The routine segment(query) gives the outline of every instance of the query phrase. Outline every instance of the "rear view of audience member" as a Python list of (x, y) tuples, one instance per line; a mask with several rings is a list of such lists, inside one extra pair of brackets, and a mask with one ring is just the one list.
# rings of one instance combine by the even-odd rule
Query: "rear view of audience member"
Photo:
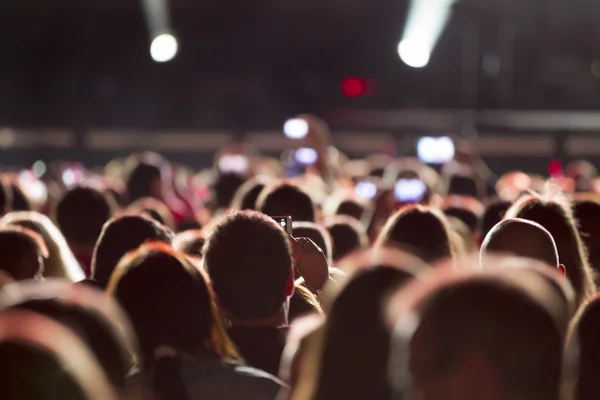
[(92, 276), (96, 284), (103, 288), (107, 285), (111, 274), (121, 258), (130, 251), (134, 250), (146, 242), (154, 242), (158, 241), (170, 244), (173, 236), (172, 232), (151, 219), (141, 215), (125, 215), (114, 219), (106, 223), (103, 229), (95, 249), (92, 260)]
[(270, 216), (291, 216), (293, 221), (301, 221), (316, 222), (316, 213), (315, 206), (310, 196), (304, 191), (297, 186), (285, 182), (264, 188), (257, 200), (257, 209), (263, 213)]
[(485, 269), (485, 256), (491, 253), (501, 253), (510, 254), (516, 256), (529, 258), (543, 262), (565, 274), (564, 266), (560, 264), (556, 245), (552, 236), (546, 229), (536, 222), (517, 218), (509, 218), (497, 224), (488, 234), (483, 242), (481, 250), (481, 257), (483, 266)]
[(13, 279), (18, 281), (32, 279), (42, 279), (44, 268), (44, 259), (48, 257), (48, 252), (42, 238), (36, 233), (30, 230), (16, 226), (14, 227), (6, 227), (0, 230), (0, 269), (10, 275)]
[(55, 217), (57, 224), (70, 247), (84, 269), (86, 276), (91, 274), (91, 260), (94, 248), (104, 225), (112, 216), (115, 206), (107, 196), (92, 187), (83, 187), (79, 186), (70, 190), (60, 199), (56, 208)]
[(581, 237), (588, 250), (588, 257), (591, 268), (594, 269), (596, 277), (596, 282), (600, 284), (600, 224), (597, 222), (600, 221), (600, 204), (594, 201), (579, 201), (574, 206), (574, 211)]
[(577, 295), (577, 304), (580, 305), (595, 293), (595, 288), (585, 248), (577, 230), (571, 209), (568, 203), (559, 198), (548, 195), (544, 196), (529, 195), (521, 198), (509, 209), (506, 215), (507, 218), (522, 218), (536, 222), (543, 226), (553, 237), (557, 248), (560, 262), (565, 266), (567, 275)]
[(292, 252), (288, 236), (277, 223), (265, 215), (255, 212), (233, 212), (219, 224), (208, 238), (204, 248), (204, 264), (212, 282), (217, 299), (225, 318), (230, 321), (231, 327), (229, 333), (233, 341), (238, 347), (243, 358), (251, 365), (274, 374), (278, 373), (281, 356), (284, 347), (288, 321), (287, 303), (293, 292)]
[(510, 207), (512, 203), (508, 201), (504, 201), (498, 199), (486, 205), (480, 223), (480, 228), (481, 238), (485, 238), (490, 230), (499, 222), (503, 219), (506, 212)]
[(123, 258), (110, 280), (108, 293), (116, 297), (129, 315), (140, 341), (142, 356), (142, 368), (151, 380), (149, 384), (165, 399), (266, 399), (272, 400), (281, 388), (281, 383), (275, 378), (261, 371), (235, 364), (239, 359), (235, 349), (223, 327), (208, 285), (201, 272), (197, 269), (180, 253), (176, 253), (166, 244), (155, 243), (145, 245)]
[(0, 295), (0, 306), (3, 310), (10, 309), (28, 310), (48, 317), (72, 329), (89, 348), (103, 368), (106, 375), (114, 387), (124, 389), (125, 381), (133, 366), (134, 359), (137, 354), (137, 343), (133, 332), (125, 315), (115, 301), (107, 297), (101, 292), (83, 285), (74, 285), (69, 282), (60, 280), (49, 280), (44, 282), (31, 281), (18, 283), (6, 286)]
[(451, 232), (447, 219), (440, 211), (419, 205), (410, 205), (401, 209), (394, 215), (390, 217), (379, 236), (376, 243), (377, 247), (394, 246), (412, 253), (427, 263), (434, 263), (447, 258), (454, 259), (456, 255)]
[(266, 182), (258, 178), (252, 178), (254, 179), (247, 180), (237, 191), (231, 203), (231, 209), (236, 210), (256, 210), (256, 203), (259, 196), (262, 191), (266, 187)]
[(62, 234), (50, 219), (44, 215), (36, 212), (11, 212), (3, 217), (0, 221), (0, 226), (20, 226), (33, 231), (41, 235), (48, 250), (48, 257), (44, 262), (44, 276), (67, 279), (73, 282), (78, 282), (86, 278), (84, 273)]
[(175, 223), (172, 215), (167, 206), (160, 200), (153, 198), (146, 197), (138, 200), (130, 205), (128, 210), (134, 213), (145, 213), (157, 222), (171, 229), (175, 229)]
[(399, 306), (403, 300), (407, 312), (401, 313), (395, 329), (390, 374), (398, 394), (412, 394), (429, 399), (559, 400), (563, 341), (556, 322), (547, 308), (518, 286), (493, 276), (475, 276), (444, 283), (418, 292), (406, 292), (395, 299)]
[(211, 186), (213, 198), (213, 209), (215, 210), (228, 209), (237, 191), (238, 191), (245, 181), (245, 177), (241, 175), (233, 173), (218, 173)]
[(0, 313), (0, 368), (4, 382), (0, 386), (0, 398), (9, 400), (54, 400), (58, 399), (79, 400), (116, 400), (117, 398), (97, 361), (82, 341), (70, 330), (49, 318), (32, 312), (12, 310)]
[(573, 320), (571, 331), (567, 343), (567, 361), (573, 364), (567, 366), (567, 372), (576, 371), (575, 376), (567, 376), (567, 389), (570, 393), (574, 393), (573, 400), (594, 400), (600, 398), (600, 388), (598, 384), (600, 377), (600, 371), (597, 369), (600, 362), (600, 354), (598, 351), (598, 339), (600, 336), (600, 297), (595, 297), (579, 311)]
[(368, 237), (364, 228), (358, 221), (350, 217), (339, 216), (328, 220), (325, 226), (331, 236), (333, 244), (333, 261), (336, 262), (348, 255), (356, 251), (364, 249), (369, 246)]

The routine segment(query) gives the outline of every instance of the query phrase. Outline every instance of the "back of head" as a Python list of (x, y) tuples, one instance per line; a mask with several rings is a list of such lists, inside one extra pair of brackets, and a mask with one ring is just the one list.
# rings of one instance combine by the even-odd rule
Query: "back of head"
[(162, 180), (162, 173), (161, 166), (156, 163), (148, 161), (137, 161), (131, 166), (126, 179), (126, 187), (130, 201), (133, 202), (141, 198), (148, 197), (156, 197), (159, 188)]
[(453, 195), (464, 196), (477, 198), (481, 198), (482, 193), (482, 189), (480, 184), (476, 178), (472, 176), (466, 175), (452, 175), (447, 178), (448, 182), (447, 195)]
[(0, 369), (3, 375), (3, 383), (0, 387), (0, 398), (18, 400), (36, 399), (41, 400), (61, 399), (78, 400), (109, 400), (117, 398), (105, 376), (93, 356), (77, 336), (67, 328), (46, 317), (29, 312), (12, 310), (0, 313)]
[(485, 237), (492, 228), (499, 222), (503, 219), (506, 212), (510, 207), (512, 203), (508, 201), (497, 200), (486, 205), (484, 212), (481, 218), (480, 227), (481, 237)]
[(572, 327), (567, 344), (567, 356), (572, 358), (574, 365), (570, 365), (572, 371), (566, 370), (575, 376), (568, 377), (573, 381), (570, 383), (575, 385), (573, 398), (579, 400), (590, 400), (600, 398), (600, 389), (598, 386), (598, 380), (600, 376), (598, 372), (598, 366), (600, 362), (600, 352), (598, 348), (598, 338), (600, 334), (600, 297), (596, 297), (580, 310), (573, 320)]
[(140, 341), (144, 367), (148, 368), (154, 364), (155, 352), (161, 346), (172, 348), (177, 352), (195, 355), (209, 350), (205, 344), (210, 342), (214, 319), (211, 306), (212, 301), (207, 284), (200, 272), (187, 261), (183, 255), (175, 252), (167, 244), (153, 243), (142, 246), (122, 259), (111, 278), (107, 291), (116, 298), (129, 316)]
[(346, 200), (341, 201), (338, 206), (335, 212), (336, 215), (349, 216), (354, 218), (358, 220), (362, 220), (365, 214), (365, 206), (361, 204), (357, 201), (349, 199), (344, 199)]
[(5, 287), (0, 297), (0, 308), (5, 309), (15, 309), (28, 310), (48, 317), (72, 329), (89, 348), (103, 368), (112, 385), (116, 387), (124, 387), (126, 378), (130, 372), (137, 349), (137, 344), (128, 321), (114, 300), (106, 297), (100, 292), (82, 285), (74, 285), (67, 281), (52, 280), (43, 282), (37, 282), (31, 281), (13, 284)]
[(215, 178), (211, 186), (214, 206), (215, 209), (228, 209), (232, 201), (237, 191), (238, 191), (245, 181), (245, 177), (235, 173), (218, 173)]
[(280, 310), (285, 300), (290, 282), (292, 270), (291, 248), (287, 235), (280, 226), (267, 216), (256, 212), (245, 211), (232, 213), (218, 224), (208, 238), (204, 248), (204, 261), (206, 270), (210, 276), (215, 292), (224, 308), (234, 316), (241, 319), (256, 319), (272, 316)]
[(95, 248), (92, 260), (92, 277), (104, 288), (107, 284), (110, 276), (122, 257), (128, 252), (137, 248), (147, 242), (161, 241), (160, 242), (170, 243), (172, 239), (172, 232), (151, 219), (140, 215), (125, 215), (114, 219), (106, 223), (103, 229)]
[(445, 216), (438, 210), (418, 205), (411, 205), (403, 208), (389, 218), (377, 240), (377, 246), (397, 246), (416, 255), (428, 264), (447, 258), (455, 258), (455, 253), (451, 236), (451, 230)]
[(543, 226), (553, 237), (557, 248), (560, 262), (565, 265), (568, 277), (577, 295), (578, 305), (595, 293), (595, 289), (588, 262), (585, 248), (577, 230), (571, 209), (567, 203), (558, 197), (528, 195), (519, 200), (507, 211), (506, 218), (522, 218), (536, 222)]
[(334, 300), (325, 326), (323, 350), (315, 399), (344, 399), (353, 398), (376, 399), (390, 399), (391, 391), (386, 376), (388, 361), (390, 333), (384, 321), (383, 310), (383, 302), (391, 292), (414, 277), (409, 270), (386, 266), (377, 266), (356, 273)]
[(485, 238), (482, 245), (481, 252), (482, 257), (489, 253), (506, 253), (522, 257), (531, 258), (545, 263), (554, 268), (558, 268), (559, 264), (559, 260), (556, 245), (552, 236), (546, 229), (539, 224), (535, 222), (518, 218), (510, 218), (498, 223), (488, 234)]
[(16, 280), (25, 280), (40, 277), (43, 272), (43, 259), (49, 255), (42, 238), (37, 234), (30, 230), (24, 228), (13, 226), (15, 227), (6, 227), (0, 230), (0, 269), (6, 272)]
[(465, 224), (474, 236), (477, 233), (479, 216), (472, 211), (462, 207), (448, 207), (443, 209), (444, 214), (448, 217), (453, 217), (459, 220)]
[[(494, 276), (476, 276), (460, 279), (440, 285), (424, 293), (409, 307), (413, 313), (401, 316), (395, 331), (395, 345), (399, 346), (394, 354), (398, 357), (393, 379), (402, 379), (402, 373), (407, 371), (405, 355), (396, 353), (406, 349), (406, 340), (410, 340), (411, 375), (425, 397), (435, 392), (442, 393), (449, 398), (466, 398), (467, 393), (474, 398), (553, 400), (559, 399), (563, 340), (554, 320), (546, 308), (518, 286)], [(411, 330), (405, 330), (416, 315), (419, 321), (418, 326), (410, 338), (404, 335)], [(471, 383), (467, 387), (443, 385), (449, 375), (456, 381)], [(433, 371), (438, 371), (434, 380), (425, 379)]]
[(339, 216), (327, 221), (326, 227), (332, 239), (333, 245), (333, 260), (337, 261), (350, 254), (355, 251), (365, 249), (369, 244), (366, 232), (362, 225), (356, 220), (350, 217)]
[(99, 191), (91, 187), (84, 187), (80, 186), (70, 190), (60, 199), (56, 209), (56, 221), (58, 226), (68, 242), (79, 245), (89, 246), (93, 246), (96, 242), (102, 230), (103, 225), (112, 217), (114, 207), (109, 198)]
[(256, 210), (256, 206), (257, 200), (260, 194), (265, 187), (267, 183), (259, 179), (255, 178), (247, 181), (238, 189), (231, 203), (231, 209), (238, 210)]
[(329, 265), (332, 263), (333, 247), (332, 239), (327, 229), (315, 223), (309, 222), (304, 222), (293, 222), (293, 236), (297, 238), (300, 237), (305, 237), (311, 239), (324, 253)]
[(582, 239), (587, 247), (589, 254), (589, 260), (591, 267), (596, 270), (600, 270), (600, 226), (597, 222), (600, 218), (600, 203), (591, 200), (575, 202), (574, 211), (578, 224), (578, 228)]
[(177, 234), (173, 240), (173, 248), (178, 251), (180, 251), (192, 257), (201, 258), (202, 256), (202, 249), (205, 243), (205, 235), (202, 230), (189, 230)]
[(11, 209), (14, 211), (30, 211), (33, 209), (32, 206), (31, 201), (17, 182), (13, 182), (11, 185), (12, 193), (12, 205)]
[(284, 216), (288, 215), (292, 217), (293, 221), (302, 221), (315, 222), (316, 218), (315, 206), (311, 198), (307, 193), (297, 186), (287, 183), (280, 183), (280, 184), (267, 187), (261, 193), (257, 201), (257, 206), (258, 210), (267, 215), (272, 216)]
[(137, 200), (129, 206), (129, 210), (133, 213), (144, 213), (149, 216), (157, 222), (170, 228), (171, 229), (175, 229), (175, 223), (171, 212), (167, 206), (160, 200), (154, 198), (146, 197)]

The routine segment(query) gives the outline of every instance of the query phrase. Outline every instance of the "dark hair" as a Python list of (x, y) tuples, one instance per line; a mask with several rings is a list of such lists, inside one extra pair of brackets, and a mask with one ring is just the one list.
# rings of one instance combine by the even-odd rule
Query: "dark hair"
[(485, 207), (484, 212), (481, 218), (480, 222), (480, 226), (481, 238), (485, 237), (492, 228), (499, 222), (503, 219), (504, 215), (509, 208), (512, 204), (511, 202), (497, 199), (489, 203)]
[(548, 230), (554, 239), (557, 247), (560, 262), (566, 266), (567, 275), (576, 293), (578, 305), (581, 305), (584, 301), (595, 293), (595, 289), (590, 268), (588, 263), (586, 250), (577, 230), (572, 211), (568, 204), (559, 198), (548, 196), (544, 197), (529, 195), (519, 199), (508, 211), (505, 217), (516, 217), (530, 220), (538, 223)]
[(246, 319), (264, 318), (275, 314), (282, 306), (286, 298), (286, 289), (291, 276), (292, 266), (291, 248), (287, 235), (277, 223), (261, 213), (249, 211), (234, 212), (218, 224), (207, 239), (204, 249), (204, 261), (206, 270), (210, 276), (216, 294), (226, 310), (236, 317)]
[(31, 201), (17, 182), (11, 183), (12, 197), (12, 202), (11, 211), (31, 211), (32, 209)]
[(364, 216), (366, 210), (366, 206), (355, 200), (347, 199), (340, 202), (335, 213), (336, 215), (347, 216), (352, 217), (360, 221)]
[(91, 350), (104, 370), (112, 385), (119, 387), (125, 387), (125, 380), (131, 369), (137, 350), (137, 345), (128, 321), (116, 303), (112, 300), (107, 301), (102, 293), (79, 285), (75, 285), (65, 281), (52, 280), (43, 282), (36, 282), (32, 281), (13, 284), (6, 287), (0, 298), (0, 306), (4, 309), (26, 309), (46, 316), (72, 329)]
[(159, 241), (167, 243), (171, 242), (173, 235), (171, 231), (149, 218), (141, 215), (125, 215), (113, 219), (107, 222), (104, 226), (95, 248), (92, 259), (92, 276), (102, 287), (106, 287), (109, 280), (110, 276), (121, 258), (128, 252), (137, 248), (146, 242)]
[(588, 201), (579, 201), (574, 204), (574, 211), (576, 219), (578, 223), (578, 228), (582, 240), (585, 244), (588, 251), (588, 259), (591, 267), (595, 270), (597, 275), (600, 273), (600, 224), (597, 222), (600, 217), (600, 203), (590, 200)]
[(476, 178), (468, 175), (452, 175), (447, 178), (448, 180), (448, 185), (447, 194), (450, 195), (468, 196), (469, 197), (480, 198), (482, 194), (482, 190), (480, 185)]
[(598, 385), (598, 379), (600, 375), (598, 372), (598, 366), (600, 362), (600, 352), (598, 348), (598, 338), (600, 334), (600, 296), (597, 296), (582, 307), (573, 320), (572, 327), (567, 344), (568, 357), (574, 357), (578, 365), (572, 365), (572, 371), (566, 371), (572, 373), (576, 371), (576, 376), (572, 377), (575, 385), (573, 398), (576, 400), (594, 400), (600, 398), (600, 388)]
[(443, 209), (443, 213), (448, 217), (453, 217), (459, 220), (464, 223), (472, 234), (476, 233), (478, 229), (478, 223), (479, 219), (477, 215), (472, 211), (462, 207), (448, 207)]
[(217, 173), (216, 177), (211, 185), (213, 202), (214, 209), (228, 209), (236, 193), (245, 181), (245, 177), (234, 173)]
[(383, 305), (389, 294), (414, 276), (410, 271), (398, 268), (385, 266), (377, 266), (355, 274), (334, 301), (325, 324), (323, 348), (315, 399), (379, 399), (383, 400), (391, 398), (391, 391), (387, 379), (387, 372), (390, 338), (390, 333), (384, 320)]
[(25, 228), (14, 226), (8, 226), (0, 229), (0, 270), (3, 270), (16, 280), (25, 280), (34, 278), (43, 272), (43, 259), (48, 257), (48, 251), (41, 236), (34, 232)]
[(133, 213), (144, 213), (151, 217), (155, 221), (168, 227), (174, 230), (175, 223), (171, 212), (164, 202), (158, 199), (146, 197), (137, 200), (129, 206), (129, 210)]
[(161, 166), (154, 163), (143, 161), (138, 161), (131, 169), (126, 179), (126, 185), (129, 201), (133, 202), (141, 198), (155, 196), (153, 185), (158, 181), (162, 180), (162, 171)]
[(181, 251), (192, 257), (202, 257), (202, 250), (206, 240), (204, 233), (200, 230), (189, 230), (177, 234), (173, 240), (173, 246), (176, 250)]
[(303, 221), (299, 222), (293, 222), (293, 235), (295, 238), (304, 237), (311, 239), (324, 253), (329, 266), (332, 262), (333, 252), (333, 244), (332, 239), (328, 231), (322, 226), (312, 222), (306, 222)]
[(256, 206), (257, 200), (260, 194), (266, 185), (263, 181), (255, 179), (247, 180), (242, 186), (240, 186), (232, 200), (231, 205), (231, 209), (238, 210), (256, 210)]
[(360, 223), (351, 217), (338, 216), (328, 221), (325, 226), (331, 237), (333, 245), (333, 260), (337, 261), (350, 254), (355, 251), (363, 249), (368, 246), (368, 238), (364, 229)]
[(455, 258), (455, 251), (451, 235), (451, 229), (445, 216), (441, 211), (419, 205), (407, 205), (389, 218), (378, 238), (376, 245), (380, 247), (385, 246), (396, 246), (417, 256), (427, 263), (432, 263), (447, 258)]
[[(555, 400), (559, 398), (563, 344), (561, 333), (548, 310), (519, 286), (494, 276), (476, 276), (452, 282), (429, 291), (416, 309), (421, 319), (420, 324), (413, 337), (411, 348), (417, 342), (433, 355), (427, 363), (437, 371), (449, 371), (472, 350), (484, 355), (492, 365), (503, 393), (509, 398), (525, 398), (535, 400)], [(399, 324), (407, 322), (401, 318)], [(416, 335), (422, 339), (415, 341)]]
[(489, 252), (509, 253), (517, 256), (531, 258), (545, 263), (556, 269), (560, 263), (555, 242), (551, 234), (543, 227), (539, 224), (533, 221), (516, 218), (510, 218), (498, 223), (488, 234), (485, 238), (482, 245), (481, 250), (482, 256)]
[(59, 228), (68, 242), (85, 245), (94, 245), (101, 233), (103, 226), (112, 216), (114, 208), (107, 196), (98, 190), (91, 187), (78, 186), (65, 193), (59, 201), (57, 205), (55, 218)]
[(284, 182), (265, 188), (261, 193), (257, 201), (257, 206), (258, 210), (269, 216), (284, 216), (288, 215), (292, 217), (293, 221), (302, 221), (315, 222), (316, 214), (315, 206), (310, 196), (298, 186)]

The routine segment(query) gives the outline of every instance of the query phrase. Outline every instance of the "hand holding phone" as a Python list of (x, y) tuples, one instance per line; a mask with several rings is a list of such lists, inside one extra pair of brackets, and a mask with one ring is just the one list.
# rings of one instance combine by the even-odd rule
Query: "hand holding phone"
[(293, 229), (292, 218), (289, 216), (272, 216), (271, 218), (276, 221), (278, 225), (280, 225), (291, 237), (292, 235)]

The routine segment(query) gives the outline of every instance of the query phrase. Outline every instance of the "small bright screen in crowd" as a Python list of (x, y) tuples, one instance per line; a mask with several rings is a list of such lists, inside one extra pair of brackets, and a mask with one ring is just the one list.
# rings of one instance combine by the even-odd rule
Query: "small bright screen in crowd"
[(427, 188), (425, 184), (422, 180), (418, 179), (401, 179), (396, 182), (394, 190), (396, 199), (401, 202), (418, 202), (422, 200), (426, 192)]
[(62, 174), (62, 178), (64, 185), (68, 188), (70, 188), (76, 185), (77, 181), (77, 177), (75, 171), (69, 168), (64, 170)]
[(366, 199), (372, 199), (376, 196), (377, 192), (377, 187), (375, 183), (367, 181), (362, 181), (357, 183), (355, 190), (356, 195), (361, 198)]
[(454, 144), (451, 138), (447, 137), (421, 137), (417, 143), (417, 153), (420, 160), (425, 163), (430, 164), (441, 164), (449, 162), (454, 158), (455, 150)]
[(288, 138), (293, 139), (302, 139), (306, 137), (308, 133), (309, 129), (308, 122), (301, 118), (294, 118), (286, 121), (283, 128), (284, 133)]
[(218, 164), (220, 171), (226, 173), (246, 173), (249, 167), (249, 162), (247, 157), (242, 155), (224, 155), (220, 157)]
[(296, 150), (295, 155), (296, 161), (300, 164), (309, 165), (314, 164), (317, 160), (318, 156), (317, 151), (311, 148), (300, 148)]

